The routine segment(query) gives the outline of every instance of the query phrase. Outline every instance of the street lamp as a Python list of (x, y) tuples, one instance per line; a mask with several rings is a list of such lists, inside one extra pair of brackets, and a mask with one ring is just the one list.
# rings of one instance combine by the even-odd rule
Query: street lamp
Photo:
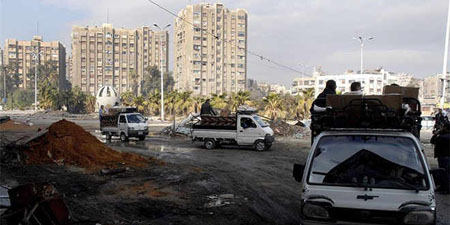
[[(164, 97), (163, 76), (164, 75), (163, 68), (162, 48), (162, 38), (160, 38), (160, 65), (161, 83), (161, 121), (165, 120), (164, 119)], [(160, 30), (163, 35), (163, 31), (168, 28), (171, 24), (167, 24), (164, 28), (162, 28), (155, 23), (153, 25)]]
[(442, 76), (443, 76), (442, 95), (440, 101), (441, 110), (442, 109), (444, 109), (445, 98), (446, 84), (447, 69), (448, 61), (448, 52), (450, 25), (450, 2), (449, 0), (449, 5), (448, 14), (446, 31), (445, 44), (444, 56), (443, 67), (443, 71)]
[(367, 38), (364, 38), (360, 36), (358, 37), (353, 37), (353, 39), (358, 40), (360, 43), (361, 55), (360, 72), (361, 76), (363, 73), (363, 53), (364, 41), (372, 40), (375, 38), (371, 37)]
[(39, 57), (44, 53), (42, 51), (37, 53), (33, 52), (30, 53), (33, 58), (35, 61), (35, 111), (37, 111), (37, 85), (38, 71), (38, 67), (37, 69)]

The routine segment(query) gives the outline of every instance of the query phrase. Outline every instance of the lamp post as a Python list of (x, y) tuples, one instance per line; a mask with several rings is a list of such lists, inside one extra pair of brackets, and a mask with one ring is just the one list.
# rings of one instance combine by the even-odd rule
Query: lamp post
[(30, 53), (33, 58), (35, 61), (35, 111), (37, 111), (37, 85), (38, 71), (38, 67), (37, 69), (39, 59), (40, 57), (43, 53), (42, 51), (37, 53), (36, 52), (32, 52)]
[(367, 41), (375, 39), (373, 37), (365, 38), (364, 38), (360, 36), (358, 37), (353, 37), (353, 39), (358, 40), (360, 43), (361, 54), (360, 71), (361, 76), (363, 73), (363, 53), (364, 41)]
[[(161, 121), (165, 120), (164, 119), (164, 97), (163, 76), (164, 75), (163, 68), (163, 62), (162, 51), (163, 53), (162, 44), (162, 35), (160, 37), (160, 64), (161, 82)], [(161, 34), (163, 34), (162, 30), (163, 31), (165, 31), (165, 29), (169, 27), (172, 24), (168, 24), (163, 28), (162, 28), (155, 23), (153, 25), (161, 31)]]
[(444, 109), (445, 98), (446, 94), (445, 95), (446, 87), (446, 78), (447, 74), (448, 56), (449, 39), (450, 25), (450, 2), (449, 0), (449, 5), (448, 14), (446, 32), (445, 43), (444, 56), (443, 67), (442, 78), (443, 76), (442, 95), (440, 101), (441, 110), (442, 109)]

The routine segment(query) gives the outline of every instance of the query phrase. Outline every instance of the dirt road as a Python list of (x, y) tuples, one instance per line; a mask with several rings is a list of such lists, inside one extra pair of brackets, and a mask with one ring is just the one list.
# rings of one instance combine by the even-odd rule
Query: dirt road
[[(63, 192), (76, 220), (83, 224), (164, 224), (299, 224), (299, 183), (295, 182), (292, 176), (292, 167), (294, 163), (304, 163), (309, 150), (309, 139), (302, 140), (278, 138), (271, 150), (264, 152), (256, 152), (250, 149), (231, 147), (224, 147), (212, 150), (206, 150), (198, 143), (194, 143), (184, 138), (171, 138), (163, 136), (150, 136), (143, 142), (132, 141), (123, 144), (116, 139), (106, 144), (120, 151), (133, 152), (157, 158), (168, 163), (164, 166), (151, 166), (145, 169), (131, 171), (113, 176), (101, 176), (97, 174), (89, 174), (77, 168), (46, 167), (14, 168), (2, 168), (2, 177), (0, 181), (14, 184), (40, 180), (54, 182), (58, 189)], [(450, 196), (438, 195), (438, 225), (450, 225)], [(83, 121), (80, 124), (103, 141), (104, 139), (97, 131), (96, 121)], [(436, 166), (430, 150), (432, 146), (427, 143), (429, 133), (423, 134), (425, 149), (432, 165)], [(36, 121), (36, 124), (44, 126), (52, 119)], [(156, 132), (162, 127), (150, 127)]]

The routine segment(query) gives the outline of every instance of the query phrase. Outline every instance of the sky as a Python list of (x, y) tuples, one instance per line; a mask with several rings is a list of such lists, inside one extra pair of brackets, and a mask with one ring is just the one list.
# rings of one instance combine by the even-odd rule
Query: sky
[[(353, 37), (361, 36), (375, 38), (364, 45), (364, 68), (371, 69), (382, 67), (390, 71), (409, 73), (418, 78), (437, 74), (442, 72), (445, 32), (449, 0), (443, 0), (224, 0), (220, 2), (230, 9), (242, 8), (248, 11), (248, 50), (284, 65), (307, 74), (311, 74), (314, 66), (321, 66), (323, 71), (330, 74), (342, 73), (348, 69), (359, 70), (360, 64), (360, 44)], [(70, 53), (71, 29), (72, 25), (91, 26), (100, 25), (107, 22), (107, 12), (109, 12), (109, 22), (116, 27), (135, 28), (145, 25), (174, 23), (174, 17), (146, 0), (0, 0), (0, 39), (3, 47), (4, 39), (9, 38), (28, 40), (38, 33), (47, 41), (60, 40)], [(293, 79), (304, 75), (277, 66), (252, 55), (248, 55), (248, 78), (254, 78), (260, 81), (290, 85)], [(201, 3), (220, 3), (215, 1), (181, 0), (153, 0), (176, 14), (187, 5)], [(172, 42), (168, 67), (173, 68), (173, 42)]]

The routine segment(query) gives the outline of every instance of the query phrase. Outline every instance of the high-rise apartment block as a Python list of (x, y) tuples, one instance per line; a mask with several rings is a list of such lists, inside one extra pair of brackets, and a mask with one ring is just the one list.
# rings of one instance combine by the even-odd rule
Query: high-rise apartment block
[[(58, 41), (44, 42), (41, 36), (34, 36), (31, 41), (19, 41), (15, 39), (6, 39), (4, 48), (4, 62), (5, 66), (10, 65), (16, 65), (16, 71), (23, 83), (19, 85), (22, 88), (29, 88), (35, 84), (26, 76), (31, 72), (31, 68), (35, 68), (36, 63), (43, 65), (47, 62), (53, 61), (52, 62), (56, 63), (59, 76), (59, 87), (61, 91), (65, 88), (66, 66), (66, 50), (64, 45)], [(37, 63), (33, 57), (33, 53), (37, 55)]]
[(174, 31), (174, 72), (175, 88), (180, 91), (193, 91), (193, 95), (200, 95), (207, 96), (211, 94), (220, 94), (240, 91), (246, 89), (247, 73), (247, 12), (241, 9), (231, 10), (225, 8), (223, 4), (212, 4), (200, 3), (202, 4), (189, 5), (178, 13), (178, 17), (175, 22)]
[(95, 95), (98, 90), (104, 86), (112, 86), (119, 92), (136, 90), (139, 94), (141, 90), (141, 84), (144, 78), (146, 68), (154, 65), (160, 68), (161, 62), (160, 49), (162, 45), (163, 50), (162, 57), (163, 71), (167, 71), (168, 67), (168, 32), (164, 31), (160, 32), (155, 32), (146, 26), (136, 29), (113, 28), (112, 24), (103, 24), (103, 27), (86, 27), (74, 26), (72, 29), (72, 85), (81, 87), (82, 91)]

